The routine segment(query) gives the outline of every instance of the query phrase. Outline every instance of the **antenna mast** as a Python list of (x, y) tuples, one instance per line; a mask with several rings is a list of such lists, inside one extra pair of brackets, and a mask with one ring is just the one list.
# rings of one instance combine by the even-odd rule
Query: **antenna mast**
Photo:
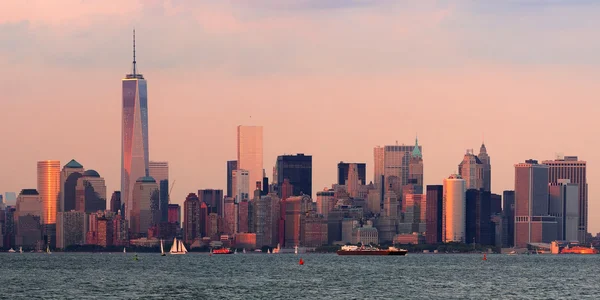
[(133, 74), (135, 77), (136, 73), (136, 58), (135, 41), (135, 29), (133, 29)]

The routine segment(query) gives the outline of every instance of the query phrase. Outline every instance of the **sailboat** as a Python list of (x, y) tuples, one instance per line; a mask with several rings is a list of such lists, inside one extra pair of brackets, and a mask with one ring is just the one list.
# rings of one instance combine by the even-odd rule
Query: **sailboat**
[(23, 253), (22, 247), (19, 247), (19, 253)]
[(269, 248), (267, 253), (270, 254), (271, 254), (271, 250)]
[(126, 254), (126, 248), (124, 246), (123, 253)]
[(11, 247), (8, 251), (8, 253), (15, 253), (16, 251), (12, 248)]
[(294, 254), (296, 254), (297, 256), (298, 252), (298, 246), (295, 246), (294, 249)]
[(49, 245), (47, 245), (46, 252), (47, 254), (51, 254), (51, 252), (49, 248)]
[(245, 248), (243, 248), (243, 252), (245, 255), (246, 251)]
[(170, 250), (170, 254), (185, 254), (188, 252), (184, 245), (182, 241), (179, 240), (179, 242), (175, 237), (173, 243), (173, 244)]
[(166, 256), (165, 252), (164, 251), (163, 244), (163, 240), (161, 240), (160, 243), (161, 256)]

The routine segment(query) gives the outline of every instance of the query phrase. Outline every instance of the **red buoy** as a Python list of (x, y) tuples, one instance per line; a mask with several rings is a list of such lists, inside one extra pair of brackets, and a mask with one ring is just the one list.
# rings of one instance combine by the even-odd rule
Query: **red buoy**
[(304, 262), (300, 257), (299, 264), (299, 265), (303, 265), (304, 263)]
[(484, 252), (483, 259), (485, 262), (487, 260), (486, 255)]

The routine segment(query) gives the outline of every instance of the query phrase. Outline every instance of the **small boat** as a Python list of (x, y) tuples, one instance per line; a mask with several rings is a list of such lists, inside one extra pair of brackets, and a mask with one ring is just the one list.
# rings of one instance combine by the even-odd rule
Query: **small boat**
[(272, 254), (270, 249), (269, 248), (267, 253), (269, 254)]
[(394, 247), (389, 247), (389, 249), (385, 250), (373, 247), (369, 247), (361, 246), (363, 247), (353, 246), (342, 246), (342, 248), (336, 252), (339, 255), (392, 255), (405, 256), (408, 252), (407, 250)]
[(212, 250), (212, 254), (216, 254), (214, 255), (221, 254), (231, 254), (235, 253), (228, 248), (221, 248), (219, 249)]
[(22, 247), (19, 247), (19, 253), (23, 253)]
[(247, 253), (246, 252), (245, 248), (243, 248), (243, 254)]
[(238, 254), (237, 251), (237, 249), (235, 249), (234, 252), (234, 254)]
[(47, 254), (51, 254), (51, 252), (49, 248), (49, 245), (47, 245), (46, 252)]
[(166, 256), (165, 252), (164, 251), (163, 245), (163, 241), (161, 238), (160, 243), (161, 256)]
[(123, 253), (126, 254), (126, 248), (124, 246)]
[(181, 254), (185, 254), (188, 252), (183, 243), (181, 240), (177, 240), (175, 237), (172, 246), (170, 250), (170, 254), (176, 255)]
[(517, 255), (517, 252), (514, 250), (510, 252), (506, 255), (512, 255), (510, 256), (514, 255)]
[(11, 247), (8, 251), (8, 253), (16, 253), (16, 251), (12, 248)]
[(274, 248), (272, 252), (273, 254), (277, 254), (280, 253), (280, 244), (278, 244), (276, 248)]
[(294, 254), (296, 254), (297, 256), (298, 252), (298, 247), (297, 244), (294, 248)]

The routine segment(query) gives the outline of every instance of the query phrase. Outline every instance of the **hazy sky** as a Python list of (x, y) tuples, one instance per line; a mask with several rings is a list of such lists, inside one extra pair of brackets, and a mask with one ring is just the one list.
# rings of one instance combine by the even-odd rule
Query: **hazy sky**
[(75, 0), (6, 0), (0, 2), (0, 158), (0, 192), (36, 187), (36, 160), (59, 159), (63, 165), (74, 157), (87, 168), (96, 169), (106, 180), (109, 192), (120, 188), (121, 80), (131, 69), (131, 29), (137, 28), (138, 66), (148, 81), (151, 160), (169, 160), (171, 181), (176, 180), (171, 201), (181, 204), (187, 194), (202, 188), (226, 188), (226, 160), (236, 159), (236, 125), (264, 125), (265, 168), (269, 177), (278, 154), (302, 152), (313, 155), (313, 191), (318, 191), (336, 181), (336, 165), (340, 160), (367, 162), (369, 180), (373, 175), (373, 146), (398, 143), (412, 144), (417, 133), (423, 146), (426, 184), (438, 184), (456, 168), (467, 148), (478, 150), (484, 136), (492, 164), (492, 191), (498, 193), (514, 187), (514, 164), (529, 158), (552, 159), (558, 153), (577, 155), (588, 162), (590, 232), (600, 232), (600, 220), (594, 217), (600, 209), (596, 184), (600, 177), (596, 162), (600, 161), (599, 143), (600, 46), (597, 31), (600, 26), (600, 1), (566, 0), (443, 1), (293, 0), (211, 1), (187, 0), (151, 1)]

